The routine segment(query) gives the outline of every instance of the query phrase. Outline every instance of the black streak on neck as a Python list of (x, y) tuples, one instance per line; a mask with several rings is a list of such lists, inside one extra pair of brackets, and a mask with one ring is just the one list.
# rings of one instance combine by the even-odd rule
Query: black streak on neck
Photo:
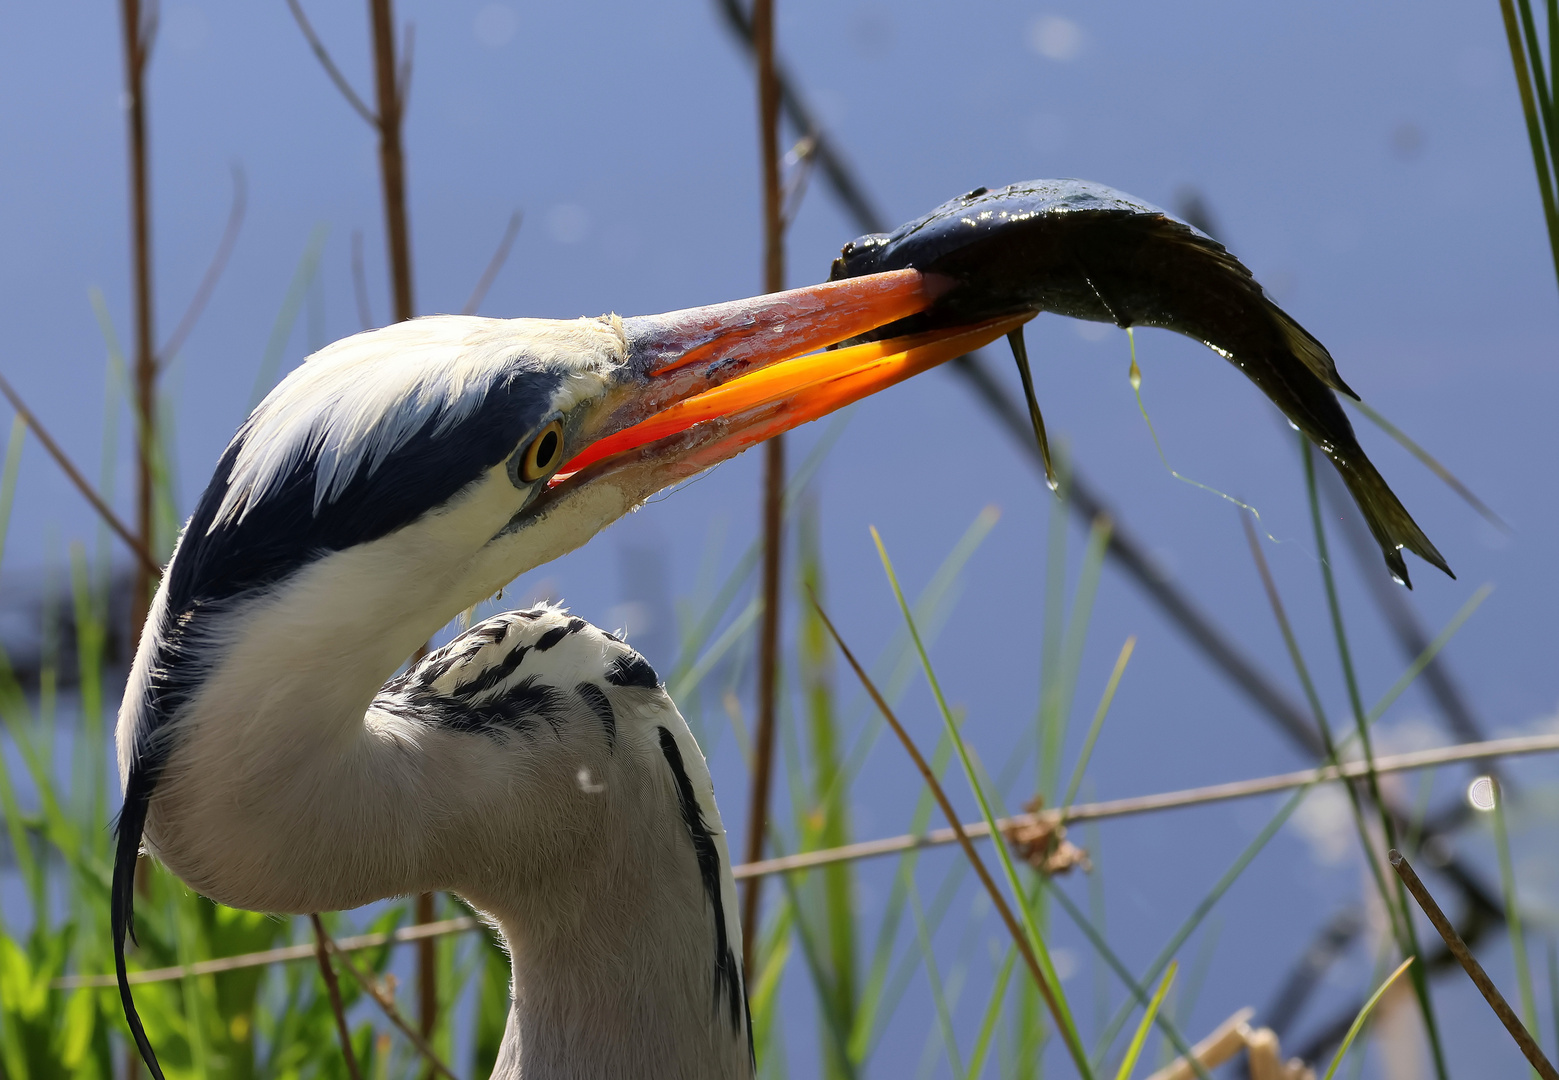
[[(677, 788), (681, 813), (693, 844), (704, 889), (712, 907), (715, 932), (715, 1005), (723, 988), (726, 996), (732, 1030), (740, 1035), (746, 999), (737, 962), (728, 938), (723, 906), (718, 849), (705, 822), (674, 735), (667, 728), (659, 727), (658, 732), (661, 749), (672, 772)], [(750, 1027), (747, 1038), (751, 1041)]]

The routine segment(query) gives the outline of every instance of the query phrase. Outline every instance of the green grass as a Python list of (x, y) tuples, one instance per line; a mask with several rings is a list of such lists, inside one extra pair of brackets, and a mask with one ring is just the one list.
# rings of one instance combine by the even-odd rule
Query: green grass
[(1360, 1009), (1338, 1048), (1322, 1080), (1331, 1080), (1379, 1000), (1396, 980), (1415, 962), (1416, 957), (1408, 957), (1378, 986)]
[(1556, 274), (1559, 275), (1559, 67), (1555, 63), (1555, 46), (1559, 44), (1559, 13), (1551, 0), (1546, 5), (1546, 43), (1542, 41), (1533, 12), (1531, 0), (1500, 0), (1500, 6), (1537, 178), (1544, 219), (1548, 230)]
[[(1493, 805), (1491, 817), (1507, 926), (1521, 1004), (1521, 1018), (1529, 1033), (1538, 1032), (1536, 1001), (1523, 928), (1523, 919), (1510, 847), (1505, 794), (1502, 786), (1497, 780), (1493, 782)], [(1532, 1068), (1532, 1076), (1538, 1077), (1537, 1070)]]

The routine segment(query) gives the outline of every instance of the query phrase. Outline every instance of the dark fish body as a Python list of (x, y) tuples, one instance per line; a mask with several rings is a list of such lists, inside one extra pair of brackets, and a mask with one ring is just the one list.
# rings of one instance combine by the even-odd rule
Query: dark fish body
[(866, 337), (880, 339), (1028, 311), (1044, 311), (1126, 327), (1145, 325), (1165, 328), (1199, 340), (1240, 368), (1335, 465), (1365, 517), (1393, 574), (1406, 584), (1410, 579), (1399, 549), (1407, 548), (1450, 575), (1448, 566), (1366, 457), (1333, 391), (1358, 396), (1342, 381), (1326, 348), (1268, 298), (1249, 270), (1216, 241), (1159, 209), (1104, 186), (1080, 180), (1033, 180), (993, 190), (976, 189), (887, 234), (867, 235), (848, 244), (833, 265), (833, 280), (910, 267), (954, 279), (958, 284), (928, 310), (874, 331)]

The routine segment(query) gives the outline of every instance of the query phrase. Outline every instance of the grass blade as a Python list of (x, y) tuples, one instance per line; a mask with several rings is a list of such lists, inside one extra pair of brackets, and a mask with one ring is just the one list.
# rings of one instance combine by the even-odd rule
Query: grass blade
[[(1087, 918), (1091, 929), (1103, 939), (1107, 936), (1107, 908), (1104, 887), (1104, 864), (1102, 852), (1102, 834), (1097, 821), (1083, 822), (1087, 850), (1094, 870), (1086, 875), (1088, 906)], [(1100, 1030), (1107, 1023), (1110, 1012), (1109, 978), (1104, 965), (1095, 964), (1092, 971), (1094, 988), (1094, 1008), (1093, 1025), (1095, 1030)]]
[[(1176, 992), (1173, 1007), (1167, 1010), (1173, 1014), (1176, 1025), (1183, 1028), (1189, 1024), (1200, 994), (1205, 985), (1217, 944), (1221, 927), (1221, 920), (1212, 919), (1200, 936), (1196, 952), (1186, 978)], [(1166, 1065), (1171, 1055), (1171, 1047), (1165, 1046), (1165, 1061)]]
[(761, 609), (761, 601), (754, 599), (687, 670), (684, 674), (678, 676), (668, 692), (673, 701), (684, 702), (691, 695), (725, 655), (753, 626)]
[[(778, 875), (793, 915), (796, 934), (800, 941), (804, 960), (815, 987), (822, 991), (830, 985), (822, 959), (821, 950), (802, 915), (802, 904), (793, 875)], [(847, 1075), (854, 1075), (848, 1052), (848, 1033), (828, 1009), (821, 1009), (823, 1026), (832, 1045), (834, 1059), (841, 1063)], [(770, 829), (770, 845), (776, 855), (783, 854), (782, 838)]]
[(1137, 637), (1133, 635), (1128, 637), (1121, 650), (1109, 678), (1075, 766), (1064, 797), (1059, 806), (1063, 809), (1070, 807), (1079, 789), (1094, 747), (1126, 667), (1133, 653)]
[[(863, 1063), (874, 1053), (886, 1032), (888, 1022), (894, 1014), (921, 963), (921, 955), (917, 947), (906, 950), (881, 991), (873, 998), (863, 996), (863, 1003), (870, 1001), (875, 1012), (870, 1017), (865, 1014), (865, 1003), (858, 1023), (864, 1050), (855, 1057)], [(950, 864), (927, 912), (927, 921), (933, 933), (939, 931), (970, 869), (967, 860), (955, 860)], [(903, 910), (908, 908), (908, 894), (918, 862), (907, 858), (901, 876), (903, 884), (895, 884), (897, 909), (894, 916), (894, 926), (902, 920)], [(891, 946), (893, 934), (883, 936)]]
[[(761, 538), (750, 544), (690, 628), (682, 637), (678, 659), (667, 682), (668, 686), (677, 685), (689, 670), (729, 609), (755, 572), (761, 547)], [(813, 478), (831, 449), (843, 432), (853, 409), (844, 409), (835, 415), (813, 449), (787, 482), (784, 497), (784, 519), (793, 520), (794, 505)]]
[[(885, 1032), (886, 1018), (892, 1016), (919, 962), (917, 950), (908, 950), (888, 979), (888, 967), (902, 912), (907, 905), (908, 883), (918, 863), (919, 852), (911, 849), (900, 856), (899, 865), (877, 936), (871, 969), (862, 996), (851, 1051), (857, 1063), (865, 1063)], [(939, 926), (971, 867), (968, 860), (954, 860), (948, 867), (927, 915), (934, 933)], [(923, 835), (936, 802), (930, 789), (923, 786), (909, 831)], [(1019, 776), (1024, 761), (1021, 750), (1012, 753), (997, 780), (1000, 791), (1008, 791)], [(931, 771), (940, 779), (952, 757), (952, 745), (943, 732), (931, 758)], [(970, 1075), (976, 1075), (979, 1069), (969, 1066)]]
[(266, 345), (251, 393), (247, 412), (252, 412), (276, 383), (283, 354), (319, 263), (330, 228), (321, 222), (312, 230), (279, 310)]
[[(1340, 765), (1329, 719), (1310, 674), (1259, 540), (1249, 522), (1242, 520), (1247, 542), (1284, 642), (1315, 718), (1328, 763)], [(1399, 908), (1394, 904), (1379, 862), (1375, 857), (1362, 802), (1357, 786), (1351, 782), (1344, 785), (1351, 814), (1368, 868), (1389, 920), (1393, 938), (1400, 941), (1403, 936)], [(1313, 471), (1306, 475), (1313, 480)]]
[(1535, 167), (1557, 275), (1559, 275), (1559, 211), (1541, 129), (1541, 124), (1522, 38), (1512, 0), (1500, 0), (1500, 6)]
[[(907, 976), (889, 981), (893, 947), (907, 897), (908, 887), (920, 853), (911, 849), (900, 857), (894, 880), (879, 927), (851, 1038), (850, 1050), (853, 1061), (865, 1062), (882, 1031), (878, 1015), (892, 1015), (901, 992), (900, 982), (907, 984)], [(931, 791), (923, 786), (911, 822), (911, 832), (924, 832), (935, 804)], [(930, 766), (934, 774), (940, 778), (950, 761), (952, 749), (944, 734), (933, 751)], [(967, 862), (954, 862), (948, 878), (957, 877), (960, 882)]]
[(1559, 162), (1559, 144), (1556, 139), (1554, 103), (1545, 74), (1541, 46), (1538, 38), (1530, 0), (1517, 0), (1527, 47), (1527, 59), (1530, 67), (1537, 99), (1540, 123), (1547, 137), (1547, 149), (1551, 163)]
[[(1394, 819), (1382, 797), (1369, 732), (1370, 724), (1364, 709), (1347, 637), (1330, 558), (1316, 483), (1315, 454), (1309, 442), (1301, 437), (1307, 492), (1323, 582), (1334, 635), (1358, 737), (1367, 768), (1366, 787), (1378, 811), (1388, 849), (1398, 848), (1398, 841)], [(1377, 876), (1382, 899), (1387, 910), (1397, 909), (1391, 920), (1402, 952), (1409, 957), (1421, 957), (1419, 942), (1408, 904), (1405, 886), (1397, 880), (1394, 901), (1380, 874), (1380, 868), (1361, 819), (1361, 838), (1372, 874)], [(1450, 1080), (1424, 966), (1421, 962), (1413, 971), (1412, 980), (1440, 1080)]]
[[(1442, 630), (1408, 667), (1393, 686), (1373, 706), (1366, 719), (1369, 724), (1374, 724), (1439, 653), (1466, 621), (1495, 590), (1491, 582), (1479, 588), (1464, 604)], [(1344, 740), (1342, 746), (1346, 747), (1351, 741), (1351, 737)]]
[(953, 1076), (960, 1079), (966, 1076), (958, 1050), (951, 1016), (927, 928), (918, 888), (912, 882), (909, 891), (910, 906), (916, 929), (916, 937), (923, 959), (939, 1025), (943, 1045)]
[[(1001, 517), (996, 506), (986, 506), (976, 516), (917, 596), (914, 609), (925, 640), (934, 641), (945, 625), (957, 596), (960, 574)], [(897, 703), (912, 677), (916, 663), (909, 634), (900, 627), (893, 635), (872, 667), (873, 673), (884, 673), (880, 679), (885, 699), (891, 703)], [(875, 711), (849, 752), (844, 778), (852, 783), (864, 767), (869, 753), (882, 733), (884, 720)]]
[(7, 444), (3, 467), (0, 471), (0, 564), (3, 560), (19, 475), (20, 462), (28, 426), (19, 414), (13, 420)]
[(1329, 753), (1334, 753), (1331, 743), (1330, 727), (1325, 710), (1299, 645), (1254, 528), (1242, 514), (1241, 522), (1254, 561), (1295, 671), (1317, 723), (1323, 743)]
[[(1014, 941), (1023, 953), (1033, 979), (1062, 1030), (1067, 1030), (1061, 1021), (1070, 1016), (1063, 1003), (1056, 999), (1053, 988), (1058, 982), (1046, 955), (1045, 960), (1047, 970), (1043, 968), (1027, 929), (1032, 927), (1030, 911), (1023, 907), (1024, 925), (1020, 925), (1003, 893), (989, 873), (961, 823), (945, 792), (923, 756), (824, 612), (819, 606), (819, 616), (872, 700), (892, 728), (934, 795), (962, 847), (968, 862), (975, 870)], [(1069, 1042), (1068, 1046), (1085, 1080), (1091, 1080), (1091, 1073), (1077, 1043)], [(943, 713), (950, 730), (948, 734), (955, 747), (963, 749), (957, 735), (957, 721), (949, 711)], [(997, 848), (1011, 865), (1004, 843)], [(965, 769), (972, 778), (973, 771), (964, 755)], [(984, 799), (975, 779), (978, 797)], [(1075, 1026), (1071, 1034), (1075, 1040)]]
[(1039, 792), (1053, 799), (1058, 788), (1061, 752), (1070, 716), (1088, 628), (1112, 526), (1108, 518), (1101, 516), (1093, 521), (1059, 654), (1054, 659), (1041, 692), (1042, 766), (1039, 781)]
[[(1510, 847), (1502, 786), (1497, 779), (1489, 777), (1493, 790), (1493, 827), (1506, 919), (1522, 1006), (1522, 1018), (1528, 1030), (1535, 1033), (1538, 1029), (1535, 997), (1524, 936)], [(1534, 1067), (1531, 1075), (1538, 1076)]]
[(1146, 1008), (1127, 1050), (1126, 1054), (1116, 1075), (1116, 1080), (1129, 1080), (1138, 1059), (1151, 1026), (1162, 1002), (1178, 970), (1177, 963), (1172, 961), (1153, 997)]
[(1553, 1019), (1556, 1047), (1559, 1047), (1559, 948), (1551, 939), (1548, 943), (1547, 958), (1547, 966), (1551, 1009), (1553, 1013)]
[(1016, 947), (1008, 946), (1003, 961), (996, 974), (985, 1014), (972, 1049), (966, 1073), (971, 1078), (977, 1078), (980, 1074), (992, 1042), (1017, 956)]
[[(1025, 934), (1042, 976), (1041, 987), (1053, 1012), (1059, 1030), (1082, 1076), (1090, 1079), (1092, 1074), (1059, 980), (1029, 908), (1021, 903), (1024, 894), (1007, 843), (995, 843), (995, 847), (1012, 893), (1019, 901), (1019, 911)], [(985, 821), (994, 838), (1001, 835), (995, 823), (995, 817), (968, 750), (963, 741), (924, 647), (913, 617), (879, 533), (873, 527), (871, 533), (890, 584), (914, 643), (943, 720)]]
[(769, 1046), (775, 1022), (778, 993), (791, 950), (792, 910), (787, 899), (783, 898), (772, 916), (759, 950), (760, 962), (758, 966), (759, 975), (750, 995), (755, 1043), (761, 1048)]
[[(799, 806), (811, 805), (811, 812), (803, 823), (804, 847), (811, 849), (849, 844), (851, 834), (849, 787), (842, 775), (841, 733), (834, 686), (833, 655), (826, 631), (812, 606), (803, 603), (798, 623), (797, 676), (803, 698), (812, 769), (810, 798)], [(831, 976), (832, 998), (820, 1001), (820, 1006), (834, 1012), (842, 1029), (852, 1031), (858, 998), (855, 885), (853, 868), (846, 863), (820, 870), (827, 957)], [(806, 501), (798, 523), (798, 581), (805, 594), (823, 595), (824, 583), (816, 500)]]
[(1045, 593), (1040, 673), (1040, 706), (1037, 717), (1040, 740), (1039, 772), (1041, 789), (1046, 772), (1056, 770), (1057, 765), (1045, 757), (1046, 750), (1054, 745), (1054, 740), (1048, 737), (1049, 714), (1047, 710), (1049, 699), (1047, 692), (1056, 680), (1065, 628), (1065, 594), (1068, 530), (1068, 516), (1067, 512), (1069, 469), (1064, 449), (1058, 445), (1057, 461), (1059, 486), (1056, 490), (1057, 502), (1051, 506), (1047, 535)]
[(1399, 965), (1373, 993), (1360, 1009), (1333, 1058), (1322, 1080), (1331, 1080), (1366, 1021), (1370, 1013), (1383, 995), (1390, 987), (1414, 962), (1415, 957), (1409, 957)]

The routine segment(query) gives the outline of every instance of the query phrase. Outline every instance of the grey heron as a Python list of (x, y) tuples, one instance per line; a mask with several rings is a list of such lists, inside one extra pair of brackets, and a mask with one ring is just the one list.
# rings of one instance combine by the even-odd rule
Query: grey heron
[(1265, 297), (1246, 269), (1208, 238), (1112, 190), (1065, 180), (969, 194), (893, 235), (855, 241), (827, 284), (656, 316), (565, 321), (434, 316), (359, 334), (323, 349), (286, 377), (241, 425), (185, 527), (152, 605), (121, 708), (116, 739), (124, 791), (111, 895), (120, 991), (133, 1035), (154, 1076), (162, 1077), (125, 980), (124, 938), (133, 923), (133, 871), (141, 844), (199, 892), (231, 906), (300, 915), (435, 889), (457, 893), (489, 918), (513, 956), (512, 1002), (498, 1077), (745, 1077), (754, 1068), (730, 856), (703, 755), (649, 664), (626, 643), (555, 607), (508, 613), (479, 624), (396, 676), (422, 642), (523, 573), (577, 547), (652, 495), (764, 440), (1014, 331), (1041, 309), (1193, 334), (1241, 367), (1350, 475), (1372, 478), (1360, 499), (1395, 570), (1403, 544), (1444, 565), (1359, 449), (1331, 391), (1346, 391), (1324, 349)]
[(573, 549), (656, 492), (754, 444), (1002, 334), (1026, 316), (807, 356), (803, 354), (926, 307), (947, 284), (912, 269), (660, 316), (563, 321), (434, 316), (359, 334), (321, 350), (282, 381), (238, 430), (184, 530), (157, 594), (127, 686), (117, 734), (125, 801), (119, 824), (112, 911), (122, 995), (139, 1050), (160, 1076), (125, 982), (122, 943), (132, 917), (134, 865), (140, 842), (197, 891), (230, 906), (289, 914), (342, 909), (409, 892), (451, 890), (489, 917), (513, 956), (513, 1005), (496, 1076), (743, 1077), (753, 1065), (730, 856), (703, 755), (649, 664), (627, 644), (556, 608), (507, 613), (481, 623), (392, 679), (424, 640), (525, 571)]

